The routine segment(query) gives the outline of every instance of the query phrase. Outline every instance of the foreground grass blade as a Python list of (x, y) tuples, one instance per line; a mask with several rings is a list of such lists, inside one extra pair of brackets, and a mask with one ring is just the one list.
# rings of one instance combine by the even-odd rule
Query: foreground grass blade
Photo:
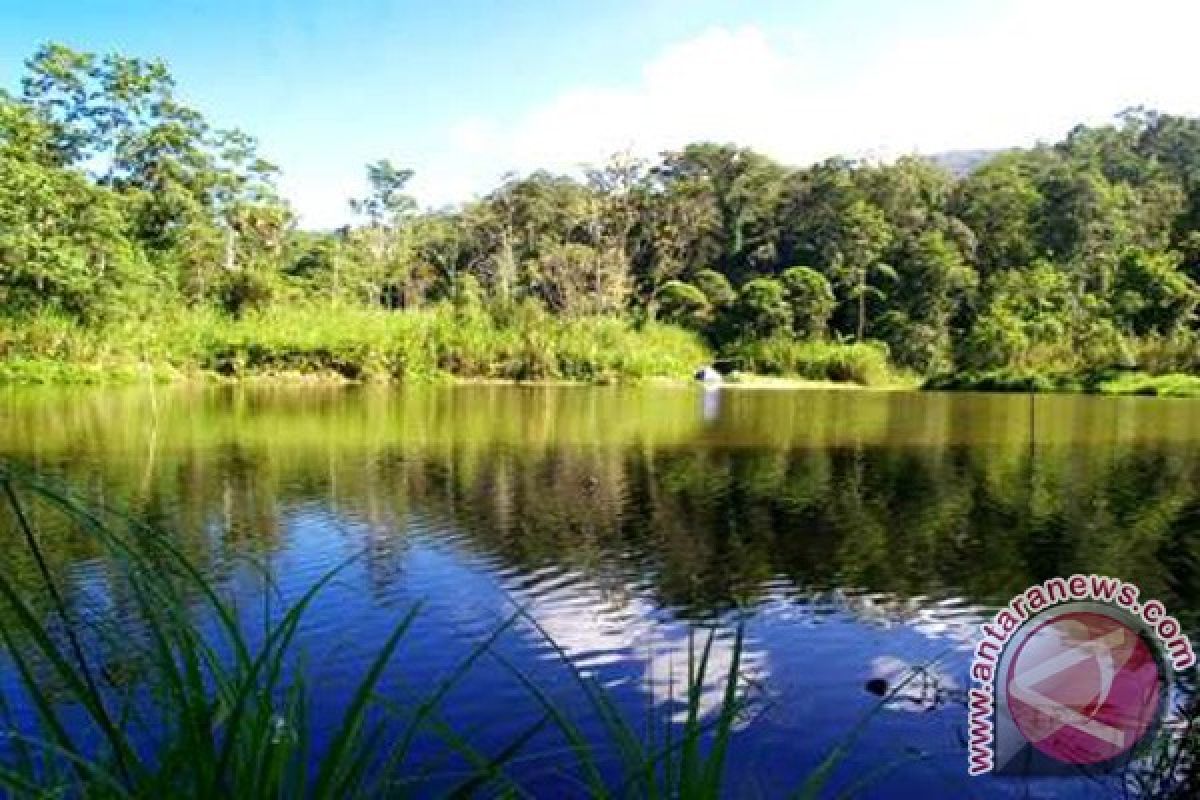
[(392, 655), (411, 625), (419, 610), (419, 606), (414, 606), (395, 628), (369, 668), (365, 677), (360, 683), (350, 704), (345, 713), (342, 723), (317, 776), (313, 793), (316, 798), (343, 796), (344, 782), (352, 776), (346, 774), (344, 763), (349, 755), (354, 740), (359, 734), (373, 691)]

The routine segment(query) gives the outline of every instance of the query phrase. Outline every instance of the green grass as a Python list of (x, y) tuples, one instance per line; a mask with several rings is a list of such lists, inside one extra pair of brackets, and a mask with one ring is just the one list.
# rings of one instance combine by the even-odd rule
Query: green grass
[(1136, 395), (1170, 397), (1200, 397), (1200, 376), (1181, 374), (1152, 375), (1142, 372), (1113, 371), (1109, 370), (1083, 374), (1006, 370), (968, 372), (935, 376), (926, 381), (923, 389), (1010, 392), (1078, 392), (1109, 395)]
[(0, 383), (120, 383), (149, 380), (167, 381), (189, 376), (295, 376), (369, 382), (428, 381), (448, 377), (507, 380), (559, 380), (589, 382), (637, 381), (654, 377), (686, 378), (712, 357), (695, 334), (673, 326), (651, 323), (639, 327), (615, 317), (559, 318), (529, 306), (494, 315), (480, 309), (456, 309), (447, 305), (416, 311), (391, 312), (343, 308), (293, 308), (262, 311), (237, 319), (209, 310), (179, 311), (152, 319), (132, 319), (98, 328), (85, 328), (51, 314), (12, 322), (11, 330), (0, 336)]
[(758, 374), (801, 378), (819, 381), (849, 382), (865, 386), (889, 386), (902, 381), (902, 377), (889, 365), (886, 348), (876, 343), (861, 343), (847, 344), (813, 341), (804, 341), (782, 336), (742, 343), (729, 349), (726, 355), (737, 362), (741, 369)]
[(1120, 395), (1139, 395), (1173, 397), (1200, 397), (1200, 376), (1181, 374), (1150, 375), (1142, 373), (1126, 373), (1099, 381), (1094, 386), (1094, 391), (1101, 394)]

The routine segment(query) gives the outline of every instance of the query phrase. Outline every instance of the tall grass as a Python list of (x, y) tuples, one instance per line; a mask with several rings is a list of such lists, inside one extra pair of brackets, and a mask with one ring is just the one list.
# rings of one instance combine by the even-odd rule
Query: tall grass
[(130, 319), (101, 328), (83, 328), (52, 314), (17, 321), (0, 340), (0, 383), (92, 382), (152, 377), (163, 379), (189, 373), (215, 373), (228, 376), (287, 373), (366, 381), (420, 381), (447, 375), (469, 378), (512, 380), (565, 380), (599, 382), (642, 379), (659, 376), (685, 378), (712, 357), (695, 334), (673, 326), (651, 323), (639, 326), (617, 317), (562, 318), (529, 306), (502, 313), (443, 305), (423, 310), (392, 312), (347, 308), (276, 308), (235, 318), (210, 310), (177, 311), (151, 319)]
[[(722, 705), (712, 719), (701, 714), (701, 699), (714, 633), (690, 653), (684, 722), (644, 728), (627, 720), (607, 693), (554, 646), (612, 741), (592, 742), (568, 712), (491, 646), (507, 628), (520, 620), (545, 634), (536, 621), (518, 611), (473, 650), (438, 686), (412, 706), (398, 709), (375, 689), (402, 646), (419, 608), (406, 612), (360, 676), (340, 719), (319, 721), (309, 715), (311, 690), (295, 657), (297, 633), (306, 611), (341, 568), (329, 572), (279, 615), (260, 636), (251, 636), (237, 606), (191, 564), (169, 537), (114, 510), (85, 504), (60, 487), (12, 469), (0, 473), (0, 492), (32, 558), (41, 591), (31, 592), (0, 570), (0, 637), (20, 685), (17, 697), (3, 697), (7, 737), (0, 744), (0, 787), (11, 796), (321, 798), (391, 795), (421, 779), (411, 758), (419, 736), (434, 734), (464, 767), (454, 793), (523, 793), (505, 768), (546, 731), (558, 733), (589, 796), (717, 797), (721, 792), (734, 724), (747, 705), (740, 679), (742, 633), (737, 632), (731, 667), (722, 677)], [(72, 608), (44, 560), (30, 505), (37, 505), (40, 518), (52, 511), (101, 543), (108, 559), (119, 571), (120, 591), (131, 607), (121, 620), (93, 620)], [(484, 658), (511, 672), (542, 711), (540, 718), (494, 752), (480, 752), (443, 721), (439, 709), (451, 690)], [(101, 653), (115, 649), (140, 664), (132, 676), (117, 677)], [(604, 768), (605, 743), (620, 752), (620, 773)], [(19, 702), (32, 709), (33, 722), (18, 720), (13, 709)], [(325, 745), (316, 748), (314, 732), (324, 723)]]
[(881, 344), (872, 342), (847, 344), (797, 340), (791, 337), (781, 336), (743, 343), (731, 349), (728, 354), (744, 369), (758, 374), (790, 376), (814, 380), (855, 383), (866, 386), (883, 386), (894, 382), (897, 378), (889, 364), (887, 349)]

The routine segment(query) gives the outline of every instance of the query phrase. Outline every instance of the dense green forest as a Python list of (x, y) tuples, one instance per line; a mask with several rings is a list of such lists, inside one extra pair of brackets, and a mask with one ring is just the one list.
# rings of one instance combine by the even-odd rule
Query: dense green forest
[(405, 190), (413, 172), (384, 160), (367, 166), (363, 195), (349, 201), (359, 223), (329, 232), (304, 231), (274, 185), (277, 168), (259, 156), (252, 136), (215, 127), (180, 100), (165, 64), (119, 55), (96, 56), (49, 44), (29, 58), (21, 85), (0, 95), (0, 376), (10, 382), (144, 371), (165, 377), (190, 370), (336, 372), (355, 379), (407, 378), (447, 373), (474, 377), (606, 379), (685, 374), (716, 356), (747, 370), (876, 383), (904, 372), (944, 385), (1087, 385), (1125, 373), (1200, 373), (1196, 308), (1200, 293), (1200, 120), (1139, 109), (1125, 111), (1108, 127), (1077, 127), (1056, 144), (999, 153), (958, 177), (917, 156), (873, 164), (837, 158), (797, 169), (735, 145), (696, 143), (649, 162), (621, 154), (579, 178), (542, 172), (510, 177), (487, 195), (454, 208), (422, 211)]

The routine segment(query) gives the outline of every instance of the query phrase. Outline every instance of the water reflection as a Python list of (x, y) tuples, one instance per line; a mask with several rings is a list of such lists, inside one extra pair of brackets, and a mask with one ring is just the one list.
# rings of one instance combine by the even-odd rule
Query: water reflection
[[(0, 454), (62, 478), (91, 495), (157, 520), (214, 576), (237, 578), (237, 559), (250, 554), (268, 564), (293, 595), (351, 552), (364, 552), (362, 566), (317, 614), (311, 641), (342, 632), (327, 659), (331, 669), (364, 656), (401, 601), (430, 598), (430, 620), (405, 668), (434, 681), (462, 641), (486, 631), (511, 603), (523, 604), (581, 669), (668, 708), (684, 676), (695, 631), (718, 628), (709, 673), (717, 676), (729, 664), (733, 615), (750, 620), (746, 670), (771, 700), (737, 754), (744, 781), (769, 757), (802, 774), (871, 706), (864, 684), (885, 657), (913, 664), (943, 658), (946, 682), (964, 684), (965, 651), (980, 617), (1028, 585), (1058, 574), (1098, 572), (1136, 581), (1194, 627), (1199, 610), (1200, 406), (1189, 401), (884, 393), (501, 388), (477, 387), (397, 392), (357, 390), (243, 391), (12, 392), (0, 397)], [(916, 768), (905, 780), (943, 796), (946, 770), (962, 771), (956, 744), (962, 717), (940, 708), (918, 720), (882, 722), (867, 744), (887, 749), (901, 742), (954, 754)], [(105, 590), (106, 572), (88, 540), (63, 532), (47, 538), (48, 555), (76, 603), (120, 603)], [(482, 719), (511, 715), (515, 694), (489, 677), (482, 692), (459, 708)], [(7, 570), (30, 583), (34, 574), (5, 519), (0, 528)], [(521, 659), (551, 663), (555, 655), (530, 635)], [(702, 703), (711, 708), (720, 690), (711, 681)]]

